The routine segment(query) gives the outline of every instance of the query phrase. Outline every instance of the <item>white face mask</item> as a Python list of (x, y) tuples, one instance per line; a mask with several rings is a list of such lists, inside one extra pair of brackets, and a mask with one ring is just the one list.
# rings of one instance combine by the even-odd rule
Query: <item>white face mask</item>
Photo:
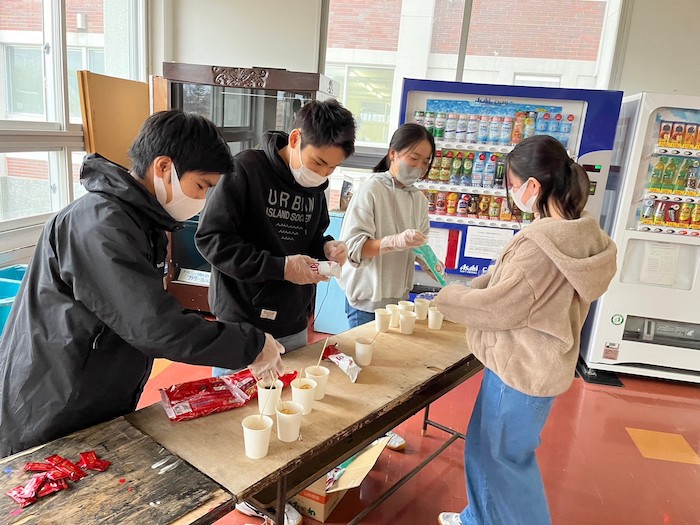
[(300, 168), (292, 168), (292, 148), (288, 145), (289, 153), (289, 167), (297, 183), (303, 187), (309, 188), (314, 187), (318, 187), (326, 181), (326, 177), (320, 175), (303, 165), (301, 153), (301, 142), (299, 142), (299, 156)]
[(402, 160), (398, 158), (399, 162), (398, 172), (397, 172), (396, 178), (399, 182), (405, 186), (411, 186), (423, 175), (424, 171), (420, 166), (412, 167), (407, 164)]
[(189, 219), (201, 212), (205, 204), (205, 199), (195, 199), (185, 194), (182, 189), (180, 183), (174, 164), (171, 163), (171, 176), (172, 198), (170, 202), (166, 202), (167, 196), (165, 185), (162, 177), (154, 176), (154, 187), (157, 200), (171, 217), (177, 221), (181, 222)]
[(530, 178), (519, 187), (517, 191), (513, 191), (511, 194), (514, 203), (521, 211), (529, 213), (533, 213), (534, 211), (533, 207), (537, 198), (537, 194), (533, 194), (528, 200), (527, 202), (523, 202), (522, 198), (527, 188)]

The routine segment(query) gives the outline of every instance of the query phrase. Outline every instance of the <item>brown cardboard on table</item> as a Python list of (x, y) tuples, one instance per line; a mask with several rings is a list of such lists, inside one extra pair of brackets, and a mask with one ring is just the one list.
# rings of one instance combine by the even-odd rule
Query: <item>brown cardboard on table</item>
[(290, 500), (291, 504), (301, 513), (323, 523), (324, 523), (349, 489), (359, 487), (362, 482), (371, 470), (390, 439), (386, 437), (374, 442), (355, 458), (332, 488), (326, 491), (326, 476), (320, 478)]

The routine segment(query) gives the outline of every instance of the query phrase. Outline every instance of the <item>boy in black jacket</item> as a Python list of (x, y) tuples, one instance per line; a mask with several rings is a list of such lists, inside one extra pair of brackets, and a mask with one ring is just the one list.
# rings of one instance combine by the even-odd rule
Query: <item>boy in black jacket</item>
[[(200, 220), (196, 238), (197, 248), (212, 266), (209, 300), (213, 312), (220, 320), (250, 323), (274, 336), (290, 351), (307, 344), (307, 326), (315, 283), (325, 279), (308, 268), (314, 259), (330, 260), (343, 264), (348, 256), (345, 244), (324, 235), (329, 219), (324, 191), (328, 185), (327, 178), (339, 164), (354, 152), (355, 124), (351, 113), (334, 100), (324, 102), (312, 101), (300, 110), (291, 133), (267, 132), (263, 139), (263, 150), (245, 150), (234, 158), (234, 172), (213, 190)], [(214, 369), (215, 376), (224, 373), (225, 369)]]

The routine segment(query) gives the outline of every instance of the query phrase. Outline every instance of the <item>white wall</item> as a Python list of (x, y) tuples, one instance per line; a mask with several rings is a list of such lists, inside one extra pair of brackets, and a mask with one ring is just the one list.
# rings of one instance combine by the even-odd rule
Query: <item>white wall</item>
[(697, 50), (700, 45), (700, 0), (634, 0), (626, 47), (624, 51), (620, 81), (613, 87), (624, 91), (628, 95), (644, 91), (693, 95), (700, 95), (700, 67), (697, 60)]
[(162, 74), (162, 61), (168, 61), (212, 65), (250, 67), (257, 66), (307, 72), (316, 72), (318, 67), (321, 0), (296, 0), (292, 1), (268, 0), (150, 0), (149, 5), (149, 23), (151, 54), (149, 74)]

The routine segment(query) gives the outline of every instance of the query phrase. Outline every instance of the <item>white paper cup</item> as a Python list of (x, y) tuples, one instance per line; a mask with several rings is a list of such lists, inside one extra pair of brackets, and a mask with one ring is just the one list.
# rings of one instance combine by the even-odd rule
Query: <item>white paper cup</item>
[(440, 329), (443, 323), (444, 315), (435, 307), (429, 307), (428, 312), (428, 327), (431, 329)]
[(414, 302), (415, 304), (416, 320), (424, 320), (427, 318), (429, 305), (430, 305), (430, 301), (426, 299), (422, 298), (416, 298)]
[(416, 317), (416, 313), (412, 311), (407, 311), (405, 310), (400, 312), (400, 333), (404, 334), (409, 335), (413, 333), (415, 327)]
[(392, 315), (389, 327), (395, 328), (399, 326), (399, 305), (395, 304), (388, 304), (385, 308), (390, 311)]
[(275, 415), (276, 407), (281, 397), (281, 393), (283, 388), (283, 384), (281, 380), (277, 379), (274, 384), (274, 388), (265, 388), (270, 386), (273, 384), (268, 380), (262, 380), (258, 382), (258, 400), (259, 412), (270, 416)]
[(392, 315), (391, 311), (385, 308), (375, 309), (375, 327), (376, 331), (385, 333), (389, 331)]
[(372, 339), (367, 337), (360, 337), (355, 339), (355, 360), (359, 366), (369, 366), (372, 360), (373, 354), (374, 343)]
[(319, 400), (323, 399), (325, 395), (325, 391), (330, 372), (330, 370), (323, 366), (312, 366), (306, 368), (305, 371), (306, 378), (311, 379), (317, 383), (314, 399)]
[(399, 310), (404, 311), (414, 311), (415, 304), (411, 301), (407, 301), (403, 300), (405, 301), (400, 301), (398, 302)]
[[(303, 406), (303, 415), (307, 415), (311, 412), (317, 385), (316, 381), (306, 378), (298, 378), (291, 382), (292, 392), (292, 399)], [(307, 386), (310, 388), (301, 388)]]
[(278, 407), (276, 411), (277, 419), (277, 431), (278, 439), (283, 442), (294, 442), (299, 438), (303, 412), (304, 407), (300, 403), (292, 401), (283, 401)]
[(272, 418), (268, 416), (252, 415), (243, 419), (242, 423), (244, 438), (244, 446), (246, 456), (252, 459), (259, 459), (265, 457), (268, 452), (273, 422)]
[(341, 274), (341, 266), (337, 262), (333, 261), (318, 261), (309, 265), (309, 266), (312, 271), (319, 274), (323, 276), (330, 277), (340, 278)]

